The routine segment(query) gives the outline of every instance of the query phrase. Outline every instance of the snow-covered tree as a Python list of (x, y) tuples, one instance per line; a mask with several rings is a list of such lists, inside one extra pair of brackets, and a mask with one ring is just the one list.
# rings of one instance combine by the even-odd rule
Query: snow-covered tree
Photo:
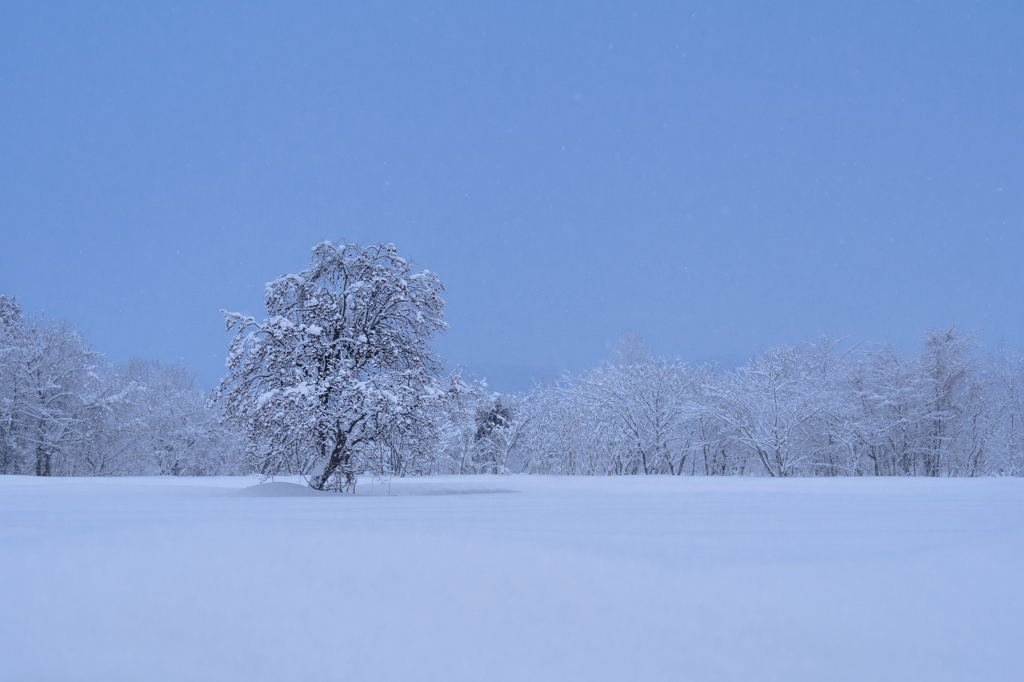
[(17, 378), (16, 365), (20, 360), (20, 351), (23, 344), (22, 331), (24, 322), (21, 309), (14, 298), (0, 293), (0, 474), (20, 473), (22, 466), (22, 455), (15, 441), (17, 424), (15, 417), (19, 410), (16, 404), (17, 394)]
[(781, 346), (770, 350), (737, 372), (729, 373), (713, 393), (718, 405), (716, 415), (728, 425), (734, 439), (754, 453), (768, 475), (775, 477), (795, 476), (809, 458), (808, 441), (813, 432), (808, 428), (809, 422), (822, 411), (821, 397), (813, 391), (814, 383), (808, 373), (808, 368), (800, 351), (792, 346)]
[[(716, 388), (723, 380), (714, 366), (704, 365), (693, 370), (688, 385), (687, 396), (689, 403), (686, 418), (683, 422), (683, 451), (689, 454), (690, 475), (702, 474), (707, 476), (743, 473), (746, 459), (730, 453), (729, 433), (725, 423), (715, 414), (717, 405), (713, 397)], [(676, 473), (684, 473), (685, 458)]]
[(213, 395), (228, 421), (241, 429), (251, 456), (262, 462), (299, 455), (312, 463), (311, 487), (353, 490), (361, 452), (390, 443), (417, 452), (433, 444), (440, 407), (452, 397), (453, 386), (440, 381), (442, 364), (427, 342), (445, 328), (441, 281), (427, 270), (415, 272), (390, 243), (367, 246), (322, 242), (313, 248), (311, 267), (297, 274), (283, 275), (267, 285), (265, 296), (268, 318), (262, 323), (241, 314), (224, 312), (229, 329), (236, 328), (227, 360), (228, 372)]
[(94, 475), (204, 475), (234, 473), (238, 468), (238, 445), (225, 427), (219, 423), (215, 412), (207, 407), (205, 393), (195, 385), (195, 377), (183, 367), (138, 359), (130, 359), (126, 362), (106, 366), (101, 374), (103, 389), (96, 401), (101, 409), (87, 446), (78, 461), (79, 472)]
[(626, 473), (632, 460), (630, 448), (617, 422), (607, 414), (595, 408), (593, 402), (583, 396), (588, 389), (588, 375), (569, 375), (562, 377), (557, 386), (534, 392), (531, 410), (536, 417), (521, 438), (528, 464), (527, 470), (533, 473), (572, 475), (605, 475)]
[(25, 316), (13, 298), (0, 295), (0, 473), (51, 475), (200, 475), (235, 471), (238, 449), (231, 434), (217, 421), (215, 413), (206, 407), (204, 391), (195, 386), (193, 376), (181, 367), (139, 360), (114, 365), (95, 352), (69, 321)]
[(87, 440), (91, 417), (96, 411), (96, 395), (102, 383), (97, 371), (101, 356), (93, 351), (73, 326), (63, 320), (48, 320), (42, 317), (26, 318), (12, 298), (0, 297), (0, 383), (2, 407), (0, 411), (0, 430), (6, 442), (0, 448), (5, 473), (33, 473), (42, 476), (74, 474), (76, 456)]
[(487, 396), (479, 402), (474, 421), (476, 428), (473, 436), (476, 447), (476, 456), (474, 461), (477, 471), (487, 473), (506, 474), (521, 470), (524, 463), (519, 451), (522, 438), (533, 419), (533, 412), (530, 408), (533, 403), (533, 394), (510, 394), (504, 395), (495, 393)]
[(954, 325), (946, 329), (926, 332), (922, 349), (918, 358), (918, 378), (925, 415), (921, 454), (922, 473), (927, 476), (952, 475), (974, 475), (978, 468), (978, 461), (985, 453), (986, 428), (979, 421), (987, 422), (980, 396), (976, 333), (962, 333)]
[(689, 454), (682, 427), (690, 408), (688, 392), (689, 378), (685, 364), (656, 357), (639, 334), (631, 333), (620, 342), (614, 362), (606, 363), (588, 374), (585, 382), (578, 386), (577, 395), (614, 422), (628, 448), (625, 471), (647, 474), (665, 471), (671, 474), (680, 473)]
[(992, 421), (992, 465), (996, 472), (1007, 475), (1024, 475), (1024, 351), (1020, 347), (1012, 348), (1004, 344), (999, 347), (987, 369), (988, 406)]

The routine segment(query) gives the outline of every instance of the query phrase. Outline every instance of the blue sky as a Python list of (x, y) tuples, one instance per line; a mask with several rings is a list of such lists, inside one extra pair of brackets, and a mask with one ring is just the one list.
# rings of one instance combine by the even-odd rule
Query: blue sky
[(26, 309), (74, 320), (111, 360), (140, 356), (185, 364), (209, 387), (220, 378), (228, 339), (218, 312), (222, 307), (261, 316), (263, 283), (307, 266), (310, 248), (320, 240), (393, 241), (402, 253), (439, 274), (447, 289), (449, 333), (435, 345), (450, 362), (467, 365), (501, 391), (591, 367), (607, 357), (620, 335), (638, 329), (659, 353), (697, 362), (739, 363), (774, 343), (810, 341), (827, 332), (912, 347), (923, 331), (961, 320), (990, 344), (1024, 338), (1024, 5), (1017, 3), (361, 3), (200, 3), (4, 3), (0, 14), (0, 291), (16, 295)]

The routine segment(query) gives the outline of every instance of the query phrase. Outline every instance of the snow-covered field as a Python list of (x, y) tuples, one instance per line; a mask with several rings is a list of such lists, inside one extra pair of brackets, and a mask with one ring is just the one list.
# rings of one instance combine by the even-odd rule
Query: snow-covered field
[(0, 476), (0, 679), (5, 680), (852, 680), (1019, 680), (1024, 678), (1024, 480), (660, 478), (557, 478), (512, 476), (392, 480), (390, 486), (363, 481), (356, 496), (320, 494), (281, 482), (252, 490), (257, 478), (46, 479)]

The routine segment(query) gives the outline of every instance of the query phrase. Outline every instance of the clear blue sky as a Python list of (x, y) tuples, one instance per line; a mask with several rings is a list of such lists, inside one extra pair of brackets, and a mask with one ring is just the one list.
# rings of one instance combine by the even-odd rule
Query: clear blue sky
[(228, 341), (218, 309), (262, 315), (262, 285), (276, 276), (306, 267), (310, 248), (319, 240), (391, 241), (446, 283), (450, 331), (436, 346), (452, 362), (470, 366), (500, 391), (599, 363), (626, 330), (640, 330), (660, 354), (737, 364), (772, 344), (812, 340), (825, 331), (912, 347), (923, 331), (960, 319), (990, 343), (1024, 337), (1024, 2), (441, 3), (2, 3), (0, 18), (0, 291), (17, 295), (25, 309), (73, 319), (111, 360), (135, 355), (185, 364), (209, 387), (220, 378)]

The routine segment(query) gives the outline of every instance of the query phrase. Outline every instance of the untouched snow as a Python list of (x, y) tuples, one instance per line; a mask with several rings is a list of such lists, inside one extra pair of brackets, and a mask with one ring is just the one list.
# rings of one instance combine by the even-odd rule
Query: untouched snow
[(0, 680), (835, 680), (1018, 680), (1024, 667), (1024, 480), (648, 478), (557, 478), (512, 476), (361, 481), (356, 496), (312, 493), (281, 477), (258, 489), (254, 478), (47, 479), (0, 476)]

